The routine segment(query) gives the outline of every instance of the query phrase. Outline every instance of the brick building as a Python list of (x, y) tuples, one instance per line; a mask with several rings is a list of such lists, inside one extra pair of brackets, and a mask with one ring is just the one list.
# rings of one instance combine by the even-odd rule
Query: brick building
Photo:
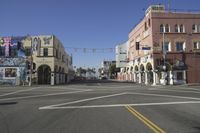
[(129, 62), (126, 68), (129, 74), (132, 74), (135, 82), (149, 84), (175, 84), (196, 83), (200, 83), (200, 71), (198, 71), (200, 68), (200, 13), (195, 13), (166, 11), (164, 5), (152, 5), (146, 10), (145, 15), (142, 21), (129, 33), (128, 38), (129, 43), (128, 50), (128, 56)]

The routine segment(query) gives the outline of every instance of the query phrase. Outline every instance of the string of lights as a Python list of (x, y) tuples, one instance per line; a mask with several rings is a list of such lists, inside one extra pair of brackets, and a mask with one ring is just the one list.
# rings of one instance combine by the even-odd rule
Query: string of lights
[(66, 49), (76, 53), (76, 52), (91, 53), (111, 53), (115, 52), (115, 48), (87, 48), (73, 47), (65, 47)]

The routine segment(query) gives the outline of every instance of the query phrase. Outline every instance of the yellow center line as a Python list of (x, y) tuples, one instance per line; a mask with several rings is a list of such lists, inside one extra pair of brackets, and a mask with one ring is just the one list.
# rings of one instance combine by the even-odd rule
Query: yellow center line
[(126, 106), (127, 110), (132, 114), (138, 118), (140, 120), (151, 129), (156, 133), (167, 133), (164, 131), (155, 124), (149, 120), (137, 111), (132, 107), (130, 106)]

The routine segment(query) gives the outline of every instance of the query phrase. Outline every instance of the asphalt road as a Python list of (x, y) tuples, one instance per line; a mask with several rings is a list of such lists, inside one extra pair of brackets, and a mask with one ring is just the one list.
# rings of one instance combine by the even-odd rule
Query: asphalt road
[(82, 83), (76, 82), (76, 83), (67, 85), (51, 86), (14, 87), (0, 87), (0, 133), (166, 133), (200, 133), (200, 86), (148, 86), (138, 85), (131, 83), (103, 82), (86, 82)]

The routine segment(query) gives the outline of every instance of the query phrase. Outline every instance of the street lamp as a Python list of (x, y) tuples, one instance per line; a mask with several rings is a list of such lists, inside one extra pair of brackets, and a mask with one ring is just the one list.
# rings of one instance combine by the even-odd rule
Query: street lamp
[(166, 56), (165, 43), (165, 33), (164, 32), (166, 31), (163, 30), (163, 46), (162, 50), (163, 56), (163, 74), (162, 79), (163, 77), (162, 81), (163, 79), (163, 85), (166, 85), (167, 81), (166, 80), (167, 75), (166, 70)]

